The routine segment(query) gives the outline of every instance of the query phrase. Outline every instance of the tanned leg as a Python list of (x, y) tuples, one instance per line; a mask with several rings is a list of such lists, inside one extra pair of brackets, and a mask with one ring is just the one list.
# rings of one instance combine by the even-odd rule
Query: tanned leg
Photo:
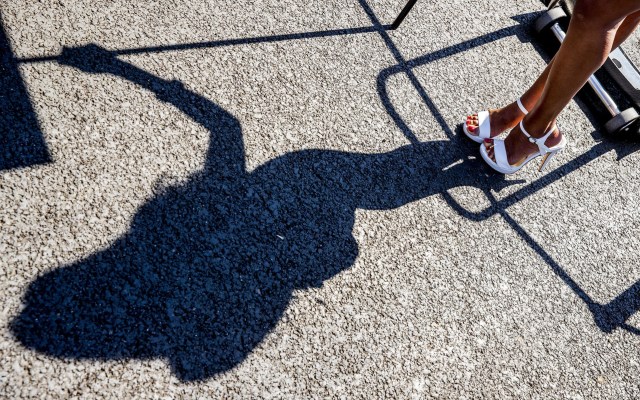
[[(514, 128), (522, 119), (524, 115), (520, 110), (515, 102), (498, 109), (490, 110), (490, 114), (492, 130), (491, 135), (493, 137), (507, 130)], [(552, 66), (555, 60), (555, 57), (547, 66), (543, 72), (528, 90), (522, 95), (521, 100), (524, 106), (528, 110), (532, 110), (539, 100), (541, 96)], [(624, 19), (616, 33), (612, 48), (615, 49), (621, 44), (633, 33), (640, 23), (640, 12), (635, 12)], [(467, 125), (471, 131), (475, 131), (478, 125), (477, 118), (477, 113), (468, 117), (467, 121)]]
[[(531, 111), (524, 119), (524, 126), (533, 137), (541, 137), (554, 125), (557, 117), (594, 72), (603, 64), (612, 49), (617, 33), (626, 17), (632, 17), (629, 21), (637, 21), (636, 13), (640, 11), (640, 0), (578, 0), (566, 37), (548, 70), (546, 79), (539, 99)], [(505, 142), (509, 164), (515, 165), (537, 150), (537, 146), (530, 143), (517, 125), (510, 133)], [(561, 136), (557, 130), (547, 141), (546, 145), (550, 147), (560, 142)], [(488, 139), (485, 143), (489, 156), (493, 157), (492, 141)]]

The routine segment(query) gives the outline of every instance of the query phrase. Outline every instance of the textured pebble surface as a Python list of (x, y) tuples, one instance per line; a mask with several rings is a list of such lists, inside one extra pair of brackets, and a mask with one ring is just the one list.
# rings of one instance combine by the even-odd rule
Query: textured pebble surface
[[(135, 398), (356, 398), (637, 399), (640, 395), (640, 316), (640, 268), (640, 190), (638, 145), (606, 141), (574, 101), (563, 113), (558, 123), (571, 142), (545, 175), (532, 167), (504, 180), (480, 164), (476, 147), (460, 136), (457, 124), (467, 113), (513, 100), (545, 65), (527, 29), (543, 6), (538, 1), (419, 1), (403, 26), (383, 40), (363, 6), (365, 0), (162, 1), (0, 0), (1, 23), (15, 60), (10, 83), (21, 109), (4, 114), (4, 127), (38, 136), (48, 158), (29, 156), (27, 147), (0, 150), (29, 162), (0, 171), (0, 397), (8, 399)], [(369, 0), (368, 11), (389, 24), (404, 4), (398, 0)], [(631, 38), (626, 48), (640, 64), (638, 37)], [(409, 63), (411, 78), (396, 66), (400, 57)], [(422, 143), (410, 145), (410, 135)]]

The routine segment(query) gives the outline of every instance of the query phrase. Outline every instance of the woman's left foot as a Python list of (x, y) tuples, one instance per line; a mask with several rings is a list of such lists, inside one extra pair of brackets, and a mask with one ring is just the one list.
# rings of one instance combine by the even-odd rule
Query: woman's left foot
[[(525, 114), (516, 101), (506, 106), (498, 109), (492, 109), (488, 111), (491, 129), (490, 136), (492, 138), (514, 127), (523, 119)], [(477, 113), (468, 116), (465, 123), (468, 132), (469, 132), (474, 136), (479, 136), (479, 118)]]

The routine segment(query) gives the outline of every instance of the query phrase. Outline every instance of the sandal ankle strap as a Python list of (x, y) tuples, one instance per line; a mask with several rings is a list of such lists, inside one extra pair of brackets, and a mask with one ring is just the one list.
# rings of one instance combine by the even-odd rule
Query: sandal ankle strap
[(528, 113), (528, 111), (524, 106), (520, 98), (517, 99), (517, 104), (519, 108), (524, 115), (527, 115)]
[(548, 147), (544, 144), (549, 137), (556, 129), (555, 123), (552, 127), (543, 137), (537, 138), (532, 137), (527, 131), (524, 127), (522, 120), (519, 125), (522, 132), (528, 139), (532, 143), (537, 145), (541, 154), (545, 154), (551, 151)]

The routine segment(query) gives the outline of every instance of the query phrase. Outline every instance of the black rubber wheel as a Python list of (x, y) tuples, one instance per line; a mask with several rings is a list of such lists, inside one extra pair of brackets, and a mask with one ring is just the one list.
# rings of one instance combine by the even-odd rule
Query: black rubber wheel
[(612, 135), (623, 134), (628, 133), (632, 125), (637, 122), (640, 116), (634, 108), (630, 108), (623, 111), (619, 114), (614, 117), (607, 122), (604, 127), (607, 134)]
[(561, 0), (543, 0), (542, 3), (550, 9), (554, 7), (556, 7), (560, 5)]
[(551, 28), (554, 24), (567, 17), (566, 13), (559, 6), (554, 8), (550, 9), (536, 19), (534, 23), (534, 27), (535, 31), (539, 34), (544, 33), (547, 29)]

